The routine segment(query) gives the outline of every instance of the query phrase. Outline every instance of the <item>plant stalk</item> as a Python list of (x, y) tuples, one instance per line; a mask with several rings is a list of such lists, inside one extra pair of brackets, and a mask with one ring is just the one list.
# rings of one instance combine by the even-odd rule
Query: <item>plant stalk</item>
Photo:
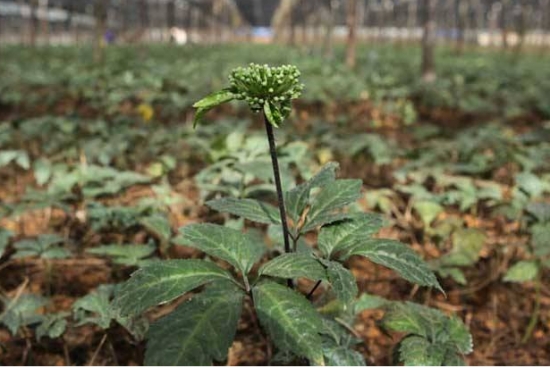
[(313, 294), (320, 285), (322, 281), (323, 280), (318, 280), (320, 281), (317, 281), (313, 288), (310, 291), (307, 295), (306, 297), (309, 301), (312, 298)]
[(533, 312), (532, 312), (530, 320), (524, 335), (521, 341), (522, 345), (523, 344), (527, 343), (532, 336), (533, 333), (539, 319), (540, 310), (541, 302), (541, 272), (539, 269), (539, 273), (535, 281), (536, 296), (535, 297), (535, 304)]
[[(285, 253), (290, 253), (291, 251), (289, 236), (289, 232), (285, 207), (279, 167), (276, 149), (276, 146), (273, 128), (264, 113), (264, 122), (267, 136), (270, 148), (270, 152), (274, 176), (274, 178), (278, 200), (278, 204), (281, 220), (283, 235)], [(290, 278), (287, 282), (289, 287), (292, 287), (292, 281)]]

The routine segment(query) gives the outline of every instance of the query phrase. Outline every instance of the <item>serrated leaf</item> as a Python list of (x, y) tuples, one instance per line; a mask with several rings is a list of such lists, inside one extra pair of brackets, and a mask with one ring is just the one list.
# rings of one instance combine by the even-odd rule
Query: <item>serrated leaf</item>
[(247, 274), (255, 263), (260, 260), (265, 251), (265, 245), (249, 235), (237, 230), (218, 225), (205, 223), (203, 224), (194, 224), (182, 227), (179, 230), (183, 235), (177, 240), (184, 245), (192, 246), (212, 256), (225, 260), (238, 269), (244, 274)]
[(446, 350), (444, 346), (434, 345), (424, 338), (417, 336), (409, 336), (402, 340), (399, 347), (399, 359), (407, 366), (441, 366), (445, 357)]
[(120, 316), (119, 311), (114, 304), (113, 298), (116, 293), (117, 289), (120, 285), (105, 284), (100, 286), (95, 290), (76, 301), (73, 305), (74, 318), (77, 322), (77, 326), (88, 324), (94, 324), (104, 329), (108, 329), (114, 320), (128, 330), (136, 339), (141, 340), (148, 327), (148, 322), (144, 317), (138, 316)]
[(3, 299), (4, 305), (4, 309), (0, 316), (0, 323), (4, 324), (8, 328), (12, 335), (16, 335), (18, 331), (21, 327), (40, 322), (44, 318), (36, 312), (37, 310), (47, 305), (48, 303), (47, 299), (41, 296), (33, 294), (22, 294), (19, 298), (9, 299)]
[(473, 339), (468, 329), (465, 325), (458, 317), (454, 316), (448, 317), (447, 330), (449, 336), (449, 340), (456, 349), (462, 354), (470, 354), (473, 350)]
[(443, 361), (442, 365), (445, 366), (457, 367), (458, 366), (466, 366), (466, 362), (464, 360), (460, 355), (453, 351), (449, 349), (446, 354)]
[(332, 212), (358, 200), (361, 195), (361, 191), (362, 181), (358, 179), (343, 179), (327, 183), (317, 195), (312, 203), (306, 219), (306, 225), (315, 224), (322, 225), (318, 219)]
[(110, 325), (113, 318), (111, 303), (114, 287), (113, 285), (100, 285), (97, 289), (77, 300), (72, 307), (78, 326), (86, 324), (94, 324), (106, 330)]
[(46, 315), (41, 323), (37, 328), (35, 333), (37, 341), (40, 341), (42, 337), (48, 337), (52, 339), (60, 337), (65, 331), (67, 326), (67, 322), (66, 317), (68, 317), (70, 313), (63, 312), (59, 313), (51, 314)]
[(335, 180), (335, 173), (339, 166), (339, 164), (334, 162), (330, 162), (321, 168), (321, 170), (309, 180), (301, 184), (289, 191), (285, 193), (285, 202), (288, 214), (290, 218), (297, 222), (305, 209), (309, 201), (310, 191), (314, 188), (326, 185), (328, 183)]
[(307, 278), (314, 281), (327, 279), (327, 275), (324, 268), (319, 261), (313, 258), (310, 254), (296, 253), (287, 253), (279, 256), (266, 263), (259, 269), (258, 274), (276, 277), (292, 279), (293, 278)]
[(471, 352), (473, 347), (472, 337), (465, 325), (457, 317), (453, 316), (449, 317), (437, 310), (414, 303), (394, 303), (390, 304), (382, 322), (383, 326), (388, 329), (418, 336), (428, 340), (432, 344), (445, 345), (447, 349), (451, 349), (462, 354), (467, 354)]
[(380, 216), (374, 214), (364, 213), (350, 215), (347, 219), (322, 227), (319, 234), (318, 245), (325, 257), (329, 258), (334, 253), (345, 250), (355, 245), (379, 231), (382, 224), (382, 220)]
[(351, 349), (347, 347), (339, 346), (334, 343), (326, 340), (323, 344), (323, 354), (325, 358), (325, 362), (327, 366), (365, 366), (366, 364), (364, 359), (362, 355), (356, 351)]
[(539, 271), (539, 266), (538, 262), (534, 261), (520, 261), (508, 269), (503, 279), (504, 281), (509, 282), (522, 282), (531, 281), (535, 279)]
[(203, 292), (180, 305), (176, 310), (152, 324), (147, 334), (147, 349), (145, 355), (145, 364), (153, 366), (199, 366), (212, 365), (214, 360), (221, 361), (225, 359), (229, 348), (233, 341), (241, 313), (244, 293), (230, 283), (223, 282), (214, 284)]
[(160, 238), (165, 241), (169, 241), (172, 235), (170, 223), (166, 217), (162, 215), (158, 214), (154, 214), (140, 219), (140, 224)]
[(199, 123), (206, 112), (215, 107), (222, 104), (230, 101), (234, 99), (233, 93), (226, 89), (220, 91), (212, 93), (194, 104), (193, 107), (197, 109), (194, 121), (193, 128)]
[(219, 280), (232, 280), (231, 275), (215, 264), (201, 260), (179, 260), (157, 261), (150, 263), (132, 274), (130, 279), (122, 284), (118, 293), (116, 303), (122, 315), (137, 314), (153, 306), (168, 302), (204, 284)]
[(272, 205), (252, 199), (241, 199), (228, 197), (220, 199), (206, 202), (207, 206), (217, 211), (233, 214), (255, 222), (267, 224), (279, 224), (281, 223), (278, 209)]
[(358, 255), (366, 257), (373, 262), (384, 266), (394, 270), (407, 280), (422, 286), (431, 286), (443, 291), (435, 276), (426, 263), (411, 249), (406, 245), (400, 242), (389, 239), (368, 239), (361, 244), (355, 246), (344, 252), (342, 259), (346, 259), (350, 256), (354, 255)]
[(338, 299), (343, 302), (345, 306), (351, 304), (355, 299), (358, 293), (358, 287), (354, 275), (350, 271), (345, 268), (338, 262), (330, 262), (327, 268), (326, 272), (328, 276), (328, 279)]
[(302, 295), (284, 286), (271, 282), (266, 282), (253, 287), (253, 299), (260, 323), (270, 336), (279, 349), (289, 351), (307, 358), (317, 365), (324, 365), (321, 339), (319, 334), (323, 328), (321, 317), (308, 300)]

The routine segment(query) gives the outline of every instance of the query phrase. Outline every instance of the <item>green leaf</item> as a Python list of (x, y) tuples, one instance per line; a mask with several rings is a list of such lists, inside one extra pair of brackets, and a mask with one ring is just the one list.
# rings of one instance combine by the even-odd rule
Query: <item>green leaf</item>
[(409, 336), (402, 340), (399, 347), (399, 359), (407, 366), (441, 366), (445, 357), (446, 349), (442, 346), (437, 344), (433, 345), (426, 339), (419, 336)]
[(382, 224), (382, 220), (380, 216), (373, 214), (365, 213), (351, 214), (348, 219), (330, 224), (329, 226), (323, 226), (320, 231), (318, 241), (318, 246), (325, 257), (330, 258), (333, 253), (344, 250), (361, 242), (365, 239), (378, 232)]
[(122, 284), (118, 293), (116, 303), (122, 315), (137, 314), (153, 306), (170, 301), (204, 284), (223, 279), (232, 280), (231, 275), (215, 264), (201, 260), (170, 260), (152, 262), (132, 274), (129, 280)]
[(329, 341), (325, 341), (323, 344), (323, 353), (326, 360), (325, 362), (327, 366), (365, 366), (366, 364), (363, 356), (359, 353), (347, 347), (337, 345), (333, 342)]
[(276, 128), (278, 128), (281, 123), (282, 123), (284, 118), (280, 111), (278, 107), (270, 101), (266, 101), (263, 107), (264, 113), (266, 117), (270, 124), (274, 126)]
[(350, 305), (355, 299), (358, 293), (358, 287), (354, 275), (350, 271), (345, 268), (338, 262), (330, 262), (327, 268), (328, 279), (338, 299), (344, 303), (344, 306)]
[(470, 228), (472, 229), (461, 229), (454, 232), (452, 236), (453, 249), (450, 253), (442, 257), (438, 262), (446, 266), (470, 266), (474, 264), (478, 261), (480, 256), (479, 254), (482, 249), (486, 239), (485, 233), (478, 229)]
[(391, 302), (381, 297), (375, 295), (371, 295), (366, 293), (362, 293), (359, 297), (354, 304), (353, 313), (356, 315), (361, 312), (365, 310), (378, 309), (391, 304)]
[(341, 221), (349, 219), (351, 215), (350, 213), (327, 213), (322, 214), (315, 219), (315, 221), (310, 222), (306, 222), (300, 231), (301, 234), (305, 234), (309, 231), (313, 230), (320, 226), (327, 225)]
[(351, 248), (343, 254), (342, 259), (346, 259), (350, 256), (355, 255), (365, 256), (373, 262), (395, 270), (404, 278), (409, 281), (424, 286), (428, 286), (435, 287), (439, 290), (443, 291), (435, 276), (426, 263), (411, 249), (406, 245), (400, 242), (389, 239), (368, 239), (361, 244)]
[(241, 199), (228, 197), (222, 199), (207, 201), (206, 205), (215, 210), (220, 212), (224, 212), (239, 216), (255, 222), (267, 224), (279, 224), (281, 223), (278, 209), (272, 205), (252, 199)]
[(543, 181), (536, 175), (530, 172), (524, 172), (516, 175), (515, 180), (516, 178), (516, 183), (518, 187), (531, 197), (538, 197), (547, 189)]
[(77, 300), (72, 307), (77, 325), (78, 326), (86, 324), (94, 324), (104, 329), (108, 329), (114, 317), (111, 303), (111, 299), (113, 295), (114, 287), (113, 285), (100, 285), (97, 289)]
[(265, 282), (253, 287), (253, 299), (260, 322), (278, 348), (284, 351), (290, 351), (296, 354), (307, 358), (317, 365), (324, 365), (321, 339), (319, 333), (324, 329), (321, 317), (308, 300), (302, 295), (284, 286), (271, 282)]
[(312, 202), (310, 210), (307, 216), (306, 223), (309, 227), (323, 225), (325, 222), (321, 220), (329, 213), (337, 209), (339, 209), (359, 199), (361, 192), (362, 181), (358, 179), (344, 179), (330, 182), (324, 186)]
[(535, 279), (539, 271), (539, 265), (537, 261), (520, 261), (507, 270), (503, 280), (507, 282), (522, 282), (531, 281)]
[(141, 340), (148, 327), (148, 323), (146, 319), (140, 316), (135, 317), (125, 316), (120, 316), (118, 308), (114, 304), (113, 298), (120, 285), (105, 284), (100, 286), (95, 290), (83, 297), (77, 300), (73, 305), (74, 318), (77, 322), (77, 326), (88, 324), (94, 324), (105, 330), (110, 327), (112, 321), (116, 321), (128, 330), (136, 339)]
[(213, 364), (213, 360), (220, 361), (224, 360), (235, 336), (237, 326), (241, 313), (244, 293), (230, 283), (222, 282), (214, 284), (201, 293), (180, 305), (176, 310), (152, 324), (147, 334), (147, 349), (145, 355), (145, 365), (154, 366), (204, 366)]
[(435, 202), (431, 201), (415, 201), (413, 204), (413, 208), (417, 211), (426, 227), (429, 227), (430, 225), (444, 209), (441, 205)]
[(534, 253), (537, 257), (544, 257), (550, 254), (550, 222), (545, 223), (537, 223), (531, 227), (531, 236), (532, 234), (531, 242), (533, 247)]
[(265, 251), (264, 245), (249, 235), (237, 230), (218, 225), (217, 224), (194, 224), (182, 227), (179, 229), (182, 235), (178, 240), (184, 245), (192, 246), (212, 256), (225, 260), (246, 275), (255, 263), (260, 260)]
[(14, 235), (11, 231), (0, 228), (0, 257), (2, 257), (8, 244), (9, 244), (9, 239)]
[(54, 234), (43, 234), (34, 239), (25, 239), (17, 242), (12, 246), (16, 249), (16, 253), (11, 258), (18, 259), (28, 257), (39, 257), (45, 259), (60, 259), (70, 257), (70, 252), (58, 245), (64, 242), (63, 238)]
[(53, 170), (51, 162), (46, 159), (39, 159), (35, 161), (33, 166), (35, 179), (38, 185), (41, 186), (47, 183), (50, 178), (51, 178)]
[(259, 269), (258, 274), (284, 278), (307, 278), (314, 281), (327, 279), (327, 275), (324, 268), (319, 261), (315, 259), (309, 254), (287, 253), (279, 256), (266, 263)]
[(230, 101), (234, 99), (233, 93), (226, 89), (219, 91), (211, 94), (197, 102), (192, 107), (197, 108), (197, 112), (195, 116), (193, 127), (195, 127), (202, 119), (206, 112), (215, 107), (222, 104)]
[(457, 367), (458, 366), (466, 366), (466, 362), (464, 360), (460, 355), (453, 351), (449, 349), (446, 354), (443, 361), (442, 365), (445, 366)]
[(47, 305), (48, 303), (47, 299), (41, 296), (33, 294), (22, 294), (19, 298), (9, 299), (2, 298), (4, 305), (3, 311), (0, 315), (0, 323), (5, 325), (11, 333), (12, 335), (16, 335), (18, 331), (21, 327), (40, 322), (44, 318), (36, 312), (37, 310)]
[(67, 322), (66, 317), (68, 317), (70, 313), (63, 312), (59, 313), (51, 314), (46, 315), (41, 323), (37, 328), (35, 333), (37, 341), (40, 341), (42, 337), (48, 337), (52, 339), (60, 337), (65, 331), (67, 326)]
[(447, 317), (447, 331), (449, 336), (449, 340), (459, 353), (464, 354), (470, 354), (473, 350), (473, 339), (467, 328), (464, 324), (458, 317), (453, 315), (454, 316)]
[(542, 223), (546, 222), (550, 222), (550, 204), (542, 202), (537, 202), (539, 203), (531, 203), (526, 207), (526, 211), (530, 213), (533, 217), (535, 217), (538, 222)]
[(170, 223), (166, 217), (160, 214), (154, 214), (140, 219), (140, 224), (144, 226), (147, 230), (151, 232), (164, 241), (169, 241), (172, 235)]
[(403, 303), (394, 302), (389, 305), (389, 309), (386, 313), (382, 322), (384, 327), (395, 331), (419, 336), (425, 338), (432, 344), (444, 344), (449, 348), (462, 354), (467, 354), (472, 352), (473, 344), (471, 335), (465, 325), (455, 316), (448, 317), (438, 310), (427, 307), (414, 303), (409, 302)]
[(285, 193), (285, 203), (288, 214), (293, 221), (297, 222), (305, 209), (309, 201), (310, 191), (314, 188), (326, 185), (328, 183), (335, 180), (335, 173), (339, 166), (339, 164), (334, 162), (330, 162), (323, 166), (318, 173), (309, 180), (302, 184)]
[(461, 269), (460, 269), (456, 267), (450, 267), (445, 266), (441, 267), (437, 267), (437, 273), (443, 278), (447, 277), (451, 277), (454, 281), (461, 285), (466, 285), (467, 281), (465, 276)]
[(145, 258), (150, 257), (155, 252), (156, 248), (154, 245), (150, 244), (122, 245), (118, 245), (106, 245), (88, 249), (85, 251), (88, 253), (103, 256), (111, 257), (114, 263), (129, 266), (137, 266), (141, 264)]

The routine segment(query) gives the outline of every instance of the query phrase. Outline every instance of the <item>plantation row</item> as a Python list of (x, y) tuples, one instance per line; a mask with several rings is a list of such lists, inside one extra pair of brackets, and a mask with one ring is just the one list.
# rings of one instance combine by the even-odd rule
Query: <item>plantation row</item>
[[(537, 120), (550, 110), (542, 95), (550, 88), (541, 76), (550, 72), (542, 57), (464, 54), (464, 69), (452, 54), (441, 53), (439, 82), (430, 86), (418, 82), (410, 50), (378, 48), (364, 52), (357, 72), (295, 51), (242, 46), (218, 49), (194, 48), (108, 49), (106, 65), (94, 67), (80, 49), (9, 49), (7, 62), (0, 65), (0, 104), (4, 104), (0, 133), (0, 294), (3, 307), (0, 318), (0, 361), (4, 364), (210, 364), (215, 361), (231, 364), (302, 363), (339, 365), (387, 364), (396, 362), (433, 365), (527, 363), (542, 364), (550, 360), (540, 336), (548, 331), (547, 289), (545, 283), (550, 265), (550, 126)], [(266, 114), (266, 127), (274, 124), (281, 181), (287, 208), (290, 248), (282, 231), (269, 144), (259, 115), (245, 113), (245, 104)], [(445, 108), (472, 114), (477, 121), (459, 129), (419, 120), (415, 109), (433, 111)], [(231, 83), (225, 76), (244, 61), (297, 63), (301, 76), (292, 68), (269, 71), (260, 66), (233, 72)], [(373, 118), (393, 114), (410, 126), (354, 122), (363, 113)], [(206, 284), (204, 290), (178, 304), (151, 309)], [(195, 130), (188, 110), (197, 100), (218, 89), (221, 93), (197, 102), (199, 123)], [(287, 103), (299, 94), (298, 82), (305, 83), (305, 90), (288, 117)], [(214, 333), (194, 334), (207, 323), (217, 326)], [(48, 62), (30, 66), (38, 51)], [(512, 356), (506, 345), (526, 353), (523, 357)], [(362, 103), (357, 111), (343, 106), (351, 102)], [(216, 106), (233, 98), (230, 109)], [(525, 116), (536, 116), (537, 124), (530, 125)], [(265, 79), (266, 85), (255, 86), (254, 78)], [(504, 305), (495, 313), (494, 299)], [(201, 344), (205, 349), (180, 349)], [(504, 336), (495, 341), (491, 330)], [(504, 122), (514, 116), (513, 126)]]
[(546, 55), (532, 54), (521, 55), (479, 51), (457, 56), (452, 50), (442, 49), (437, 56), (437, 68), (438, 78), (434, 84), (422, 84), (419, 74), (420, 53), (416, 48), (408, 47), (379, 46), (360, 49), (356, 71), (351, 71), (341, 63), (342, 57), (337, 54), (332, 61), (324, 59), (317, 55), (278, 46), (231, 45), (212, 49), (196, 46), (181, 48), (170, 48), (166, 46), (134, 47), (120, 47), (107, 50), (105, 64), (99, 65), (93, 63), (92, 50), (66, 47), (35, 49), (8, 47), (2, 49), (3, 61), (0, 67), (0, 103), (10, 105), (27, 105), (31, 110), (36, 103), (47, 109), (63, 100), (68, 108), (85, 104), (87, 108), (103, 114), (115, 115), (130, 103), (150, 105), (164, 117), (173, 117), (211, 91), (224, 86), (228, 74), (234, 68), (250, 61), (275, 65), (290, 64), (298, 66), (302, 73), (301, 79), (307, 86), (300, 101), (327, 104), (358, 101), (369, 101), (385, 113), (395, 115), (403, 122), (412, 123), (416, 120), (417, 108), (430, 109), (448, 109), (462, 113), (510, 119), (532, 114), (550, 118), (550, 109), (546, 98), (550, 92), (550, 64)]

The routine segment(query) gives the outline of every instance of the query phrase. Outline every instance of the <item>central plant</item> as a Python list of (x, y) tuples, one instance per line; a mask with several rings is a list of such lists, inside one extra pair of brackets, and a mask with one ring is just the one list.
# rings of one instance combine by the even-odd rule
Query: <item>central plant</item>
[[(254, 199), (223, 198), (207, 202), (208, 207), (255, 222), (280, 227), (282, 231), (280, 242), (284, 244), (284, 253), (269, 259), (268, 247), (256, 236), (216, 224), (191, 224), (180, 229), (179, 244), (197, 248), (213, 258), (225, 261), (229, 266), (224, 267), (212, 260), (182, 259), (151, 262), (137, 271), (121, 287), (117, 297), (117, 305), (121, 316), (139, 315), (150, 308), (173, 300), (206, 284), (202, 291), (181, 304), (171, 313), (152, 324), (146, 336), (148, 340), (145, 361), (146, 365), (208, 365), (225, 359), (235, 336), (245, 299), (250, 299), (261, 326), (278, 349), (277, 357), (296, 362), (304, 358), (314, 365), (364, 365), (363, 356), (351, 349), (358, 341), (349, 331), (349, 324), (342, 320), (361, 309), (357, 300), (358, 289), (354, 275), (346, 268), (344, 262), (352, 256), (362, 256), (396, 271), (405, 279), (419, 285), (442, 289), (429, 267), (406, 245), (394, 240), (373, 238), (382, 225), (381, 219), (374, 214), (354, 212), (345, 208), (360, 199), (362, 180), (336, 179), (337, 164), (329, 163), (309, 180), (285, 192), (281, 185), (273, 127), (279, 126), (290, 113), (292, 100), (300, 96), (303, 86), (299, 82), (300, 72), (293, 66), (272, 67), (252, 64), (247, 68), (237, 68), (230, 75), (231, 87), (208, 96), (194, 105), (198, 109), (195, 124), (203, 119), (206, 112), (216, 106), (235, 99), (246, 101), (254, 112), (263, 112), (267, 138), (269, 143), (279, 207)], [(410, 308), (415, 317), (393, 312), (388, 328), (410, 333), (400, 348), (400, 359), (406, 362), (440, 365), (460, 361), (460, 354), (468, 353), (471, 345), (467, 331), (459, 321), (442, 316), (439, 328), (451, 329), (442, 333), (428, 321), (424, 321), (425, 310)], [(329, 302), (322, 306), (314, 306), (311, 300), (319, 285), (324, 285), (325, 296), (317, 299)], [(294, 281), (301, 278), (310, 279), (313, 286), (302, 293), (294, 287)], [(310, 246), (302, 238), (311, 231), (317, 233), (317, 246)], [(425, 329), (421, 331), (408, 324), (416, 318), (423, 321)]]

